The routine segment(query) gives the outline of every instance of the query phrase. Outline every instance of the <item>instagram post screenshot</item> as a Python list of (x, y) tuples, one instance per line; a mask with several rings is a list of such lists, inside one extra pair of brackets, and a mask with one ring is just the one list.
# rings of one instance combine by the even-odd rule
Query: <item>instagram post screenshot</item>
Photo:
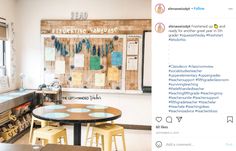
[(0, 151), (124, 151), (236, 151), (236, 40), (236, 3), (232, 0), (225, 1), (201, 0), (50, 0), (0, 0)]

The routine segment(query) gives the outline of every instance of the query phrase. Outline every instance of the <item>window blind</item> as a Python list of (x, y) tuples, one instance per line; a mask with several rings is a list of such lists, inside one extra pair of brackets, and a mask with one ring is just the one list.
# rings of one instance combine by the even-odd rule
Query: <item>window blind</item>
[(6, 19), (0, 17), (0, 40), (7, 40), (7, 28)]

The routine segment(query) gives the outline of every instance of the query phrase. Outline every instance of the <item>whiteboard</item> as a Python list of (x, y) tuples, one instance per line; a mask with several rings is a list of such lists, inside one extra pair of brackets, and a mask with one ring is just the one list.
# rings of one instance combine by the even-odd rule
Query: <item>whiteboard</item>
[(152, 68), (151, 64), (152, 60), (151, 37), (152, 32), (150, 31), (144, 31), (143, 38), (143, 73), (142, 86), (143, 92), (151, 92), (152, 82), (152, 76), (151, 78), (152, 72)]

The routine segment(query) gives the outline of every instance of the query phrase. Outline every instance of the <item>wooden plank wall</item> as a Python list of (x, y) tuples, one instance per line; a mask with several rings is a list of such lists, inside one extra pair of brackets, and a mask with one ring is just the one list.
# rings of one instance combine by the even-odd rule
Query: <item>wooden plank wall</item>
[[(117, 35), (123, 34), (128, 35), (135, 35), (137, 34), (142, 35), (144, 30), (151, 30), (151, 20), (90, 20), (86, 21), (64, 20), (41, 20), (41, 34), (60, 35)], [(65, 74), (55, 75), (60, 81), (61, 85), (65, 88), (77, 88), (100, 89), (121, 89), (122, 87), (122, 69), (119, 69), (119, 75), (120, 77), (118, 82), (107, 81), (107, 69), (95, 70), (90, 70), (90, 57), (91, 53), (86, 50), (86, 46), (84, 44), (80, 53), (80, 54), (84, 54), (84, 68), (76, 68), (72, 69), (70, 65), (73, 65), (74, 60), (74, 56), (75, 44), (84, 39), (82, 38), (72, 38), (70, 37), (66, 38), (62, 38), (56, 38), (61, 42), (66, 45), (67, 49), (69, 50), (69, 54), (66, 56), (61, 56), (58, 52), (56, 55), (56, 60), (61, 60), (65, 61), (66, 68), (65, 70)], [(126, 70), (126, 64), (121, 67), (125, 68), (126, 72), (125, 77), (125, 86), (124, 86), (126, 90), (138, 90), (140, 84), (138, 71), (130, 71)], [(119, 51), (123, 53), (123, 38), (118, 38), (120, 39), (114, 41), (114, 38), (88, 38), (92, 45), (101, 45), (105, 46), (106, 43), (113, 41), (114, 51)], [(104, 87), (99, 87), (94, 85), (94, 78), (96, 73), (106, 73), (106, 81)], [(55, 62), (49, 61), (45, 61), (45, 73), (55, 73)], [(81, 82), (75, 83), (70, 82), (71, 76), (74, 72), (81, 73), (83, 77)], [(50, 38), (44, 38), (44, 47), (54, 47), (54, 41)], [(106, 56), (107, 64), (107, 68), (112, 67), (111, 62), (111, 52)], [(127, 46), (128, 41), (137, 41), (138, 43), (139, 38), (127, 38), (126, 44)], [(142, 60), (138, 60), (138, 64), (140, 64)], [(101, 64), (103, 58), (101, 56)], [(143, 45), (140, 42), (139, 45)]]
[(84, 21), (76, 20), (42, 20), (41, 23), (41, 34), (102, 34), (125, 34), (129, 35), (136, 34), (143, 34), (144, 29), (145, 30), (151, 30), (151, 20), (149, 19), (125, 19), (121, 20), (88, 20)]

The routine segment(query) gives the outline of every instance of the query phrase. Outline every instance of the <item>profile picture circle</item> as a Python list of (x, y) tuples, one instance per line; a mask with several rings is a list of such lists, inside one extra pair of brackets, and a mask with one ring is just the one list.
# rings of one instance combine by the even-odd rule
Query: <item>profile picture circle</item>
[(163, 33), (165, 30), (165, 25), (162, 23), (157, 23), (155, 26), (155, 31), (158, 33)]
[(162, 4), (160, 3), (156, 5), (155, 8), (156, 13), (161, 14), (165, 12), (165, 6)]

